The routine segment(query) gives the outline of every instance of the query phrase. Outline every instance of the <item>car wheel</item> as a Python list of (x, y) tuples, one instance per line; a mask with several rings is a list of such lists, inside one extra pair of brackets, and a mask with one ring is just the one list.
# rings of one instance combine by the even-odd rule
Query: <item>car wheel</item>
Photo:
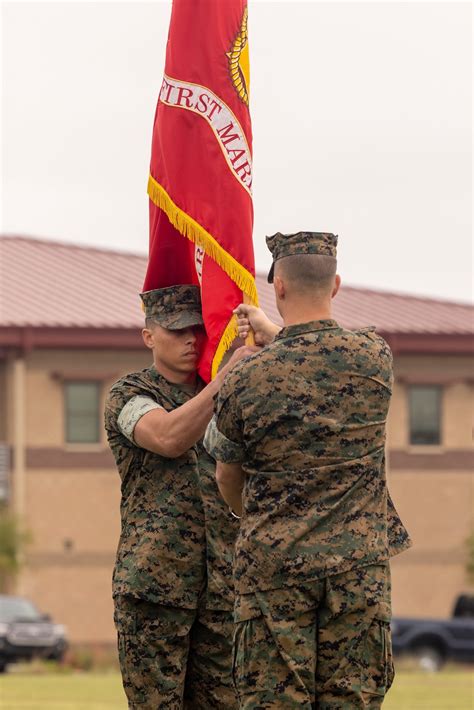
[(5, 673), (6, 671), (7, 664), (5, 663), (7, 662), (2, 659), (0, 659), (0, 674)]
[(429, 672), (435, 672), (440, 670), (445, 663), (445, 659), (444, 655), (440, 649), (433, 646), (421, 646), (414, 649), (414, 654), (420, 669)]

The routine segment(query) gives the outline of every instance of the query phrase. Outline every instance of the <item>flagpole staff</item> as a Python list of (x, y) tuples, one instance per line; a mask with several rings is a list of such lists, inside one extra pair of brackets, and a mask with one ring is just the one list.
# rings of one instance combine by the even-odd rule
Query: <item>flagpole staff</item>
[[(256, 345), (255, 341), (254, 332), (252, 328), (250, 328), (249, 332), (245, 340), (245, 345), (251, 347)], [(243, 292), (243, 303), (247, 305), (253, 305), (250, 299), (245, 292), (244, 294)]]

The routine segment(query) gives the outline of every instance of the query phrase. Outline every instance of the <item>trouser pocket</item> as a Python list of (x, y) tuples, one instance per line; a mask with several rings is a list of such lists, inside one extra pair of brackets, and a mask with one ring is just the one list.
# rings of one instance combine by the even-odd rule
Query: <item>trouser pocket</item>
[(130, 708), (140, 707), (140, 710), (155, 710), (160, 707), (169, 710), (180, 710), (182, 706), (190, 631), (196, 615), (196, 610), (167, 607), (124, 596), (115, 598), (115, 623), (117, 628), (119, 657), (124, 689), (128, 699)]
[[(281, 610), (291, 599), (292, 595), (280, 590), (275, 590), (270, 593), (259, 593), (259, 602), (263, 606), (259, 616), (256, 609), (250, 618), (241, 619), (235, 625), (233, 670), (235, 685), (239, 698), (241, 710), (255, 710), (255, 708), (285, 708), (285, 710), (308, 710), (313, 706), (314, 696), (316, 625), (316, 615), (311, 611), (293, 616), (281, 614)], [(270, 595), (273, 602), (267, 601)]]
[(250, 693), (258, 692), (266, 689), (271, 685), (268, 666), (273, 645), (273, 639), (262, 614), (258, 617), (239, 622), (235, 625), (233, 651), (233, 679), (235, 687), (240, 696)]
[(374, 618), (374, 619), (368, 630), (362, 661), (362, 668), (361, 687), (362, 693), (369, 695), (384, 696), (391, 686), (394, 678), (394, 671), (391, 640), (390, 624), (386, 619)]

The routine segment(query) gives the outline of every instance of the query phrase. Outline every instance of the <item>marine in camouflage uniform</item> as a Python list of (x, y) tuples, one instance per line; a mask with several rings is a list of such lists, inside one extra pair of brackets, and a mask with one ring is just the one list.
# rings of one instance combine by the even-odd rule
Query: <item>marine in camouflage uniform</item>
[[(283, 328), (270, 345), (237, 366), (227, 377), (219, 393), (215, 416), (206, 433), (205, 446), (233, 481), (238, 479), (243, 486), (241, 527), (235, 551), (236, 622), (234, 675), (242, 709), (309, 708), (347, 710), (379, 708), (393, 678), (390, 631), (390, 582), (389, 557), (411, 544), (387, 491), (385, 468), (385, 428), (392, 388), (392, 356), (387, 343), (370, 328), (354, 332), (342, 328), (329, 314), (322, 320), (294, 323)], [(272, 279), (277, 260), (301, 254), (317, 254), (334, 259), (334, 275), (337, 238), (332, 234), (300, 233), (293, 235), (277, 234), (267, 240), (275, 261), (268, 278)]]
[[(155, 410), (174, 411), (188, 402), (203, 389), (204, 383), (179, 384), (168, 381), (155, 366), (127, 375), (113, 385), (106, 403), (105, 421), (108, 438), (121, 478), (121, 532), (113, 578), (113, 591), (120, 662), (124, 687), (131, 708), (155, 710), (159, 708), (230, 709), (237, 707), (231, 672), (233, 590), (231, 557), (238, 525), (219, 495), (215, 479), (215, 464), (198, 440), (179, 456), (171, 458), (138, 445), (135, 440), (135, 428), (145, 415)], [(168, 330), (179, 330), (202, 325), (199, 289), (194, 286), (179, 286), (142, 293), (146, 316)], [(212, 392), (209, 407), (212, 415)]]

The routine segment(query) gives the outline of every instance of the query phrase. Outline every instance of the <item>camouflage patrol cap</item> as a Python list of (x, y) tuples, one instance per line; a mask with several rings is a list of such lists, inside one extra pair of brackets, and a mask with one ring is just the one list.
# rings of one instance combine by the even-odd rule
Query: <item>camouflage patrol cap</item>
[(177, 285), (169, 287), (147, 291), (140, 294), (144, 307), (145, 317), (152, 319), (165, 328), (171, 330), (176, 330), (203, 324), (200, 291), (200, 287), (193, 285)]
[(268, 282), (273, 284), (274, 269), (274, 265), (276, 261), (284, 257), (300, 254), (319, 254), (333, 257), (337, 257), (337, 246), (338, 236), (330, 233), (310, 232), (302, 231), (292, 234), (287, 234), (277, 233), (271, 236), (266, 236), (266, 243), (273, 257), (273, 262), (268, 275)]

